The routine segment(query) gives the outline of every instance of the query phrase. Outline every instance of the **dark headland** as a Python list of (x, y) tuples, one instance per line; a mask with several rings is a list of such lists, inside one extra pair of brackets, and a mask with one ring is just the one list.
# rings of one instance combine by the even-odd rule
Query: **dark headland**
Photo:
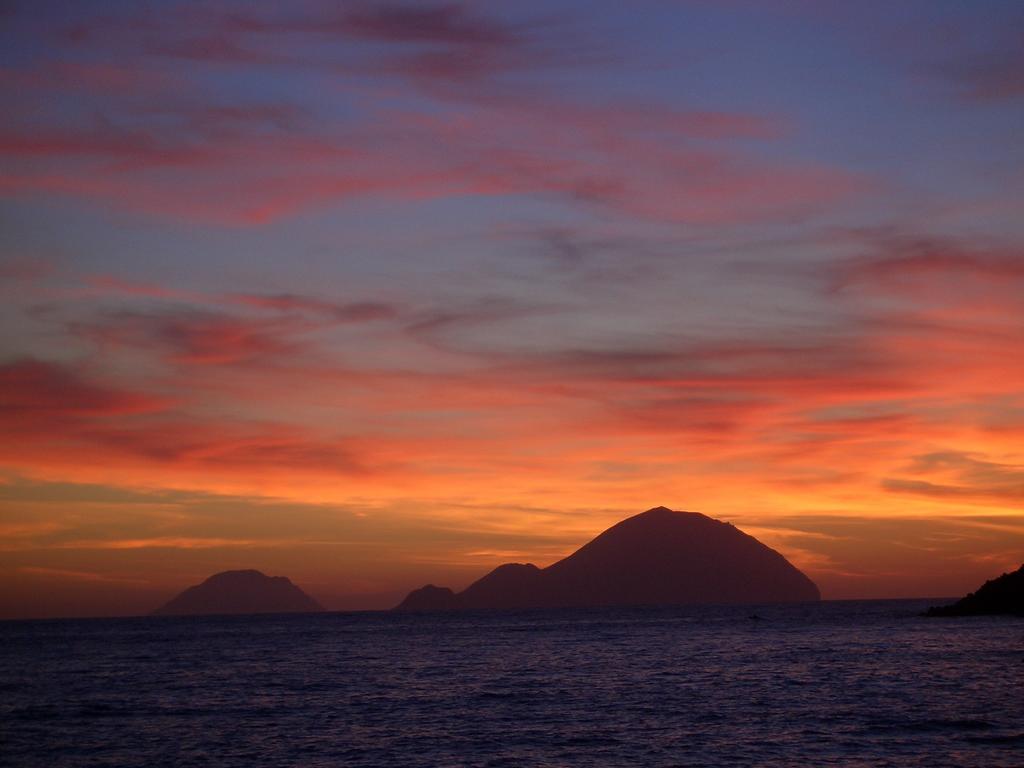
[(256, 570), (233, 570), (215, 574), (200, 584), (188, 588), (163, 606), (154, 611), (152, 615), (196, 615), (274, 613), (315, 612), (324, 611), (323, 607), (284, 576), (269, 577)]
[(1024, 616), (1024, 564), (1018, 570), (1004, 574), (997, 578), (986, 582), (975, 592), (971, 593), (951, 605), (931, 607), (925, 615), (938, 617), (949, 616), (990, 615), (1007, 614)]
[(590, 606), (752, 603), (819, 601), (821, 593), (812, 581), (777, 552), (729, 524), (698, 513), (674, 511), (661, 506), (619, 522), (569, 556), (543, 569), (530, 564), (503, 564), (459, 593), (432, 584), (409, 593), (397, 610), (439, 610)]

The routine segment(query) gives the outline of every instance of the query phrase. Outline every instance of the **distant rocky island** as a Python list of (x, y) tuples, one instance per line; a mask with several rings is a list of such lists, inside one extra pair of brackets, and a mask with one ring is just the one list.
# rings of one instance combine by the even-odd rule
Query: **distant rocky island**
[(153, 615), (197, 615), (314, 612), (324, 611), (323, 607), (294, 584), (286, 576), (269, 577), (257, 570), (232, 570), (213, 575), (200, 584), (188, 588), (163, 606), (154, 611)]
[(997, 578), (986, 582), (975, 592), (971, 593), (951, 605), (931, 607), (925, 615), (936, 617), (1007, 614), (1024, 616), (1024, 564), (1018, 570), (1004, 574)]
[(569, 556), (543, 569), (530, 564), (507, 564), (498, 567), (459, 593), (431, 584), (410, 593), (395, 610), (447, 610), (628, 605), (721, 604), (820, 601), (819, 588), (783, 556), (730, 524), (699, 514), (658, 507), (619, 522)]

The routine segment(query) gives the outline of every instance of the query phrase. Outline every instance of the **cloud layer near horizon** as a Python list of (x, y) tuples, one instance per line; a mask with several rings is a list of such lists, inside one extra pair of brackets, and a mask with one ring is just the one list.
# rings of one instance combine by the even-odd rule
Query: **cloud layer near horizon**
[[(1009, 128), (1023, 117), (1014, 58), (978, 41), (1023, 27), (1018, 13), (953, 4), (944, 12), (962, 31), (946, 38), (924, 3), (880, 23), (882, 8), (758, 9), (651, 6), (625, 20), (614, 6), (586, 16), (578, 5), (308, 4), (178, 4), (170, 15), (115, 4), (91, 10), (44, 4), (11, 10), (0, 87), (10, 117), (0, 135), (2, 350), (0, 369), (2, 612), (24, 614), (26, 600), (62, 584), (65, 595), (152, 595), (231, 564), (283, 570), (340, 605), (381, 604), (422, 580), (462, 582), (507, 559), (552, 562), (620, 518), (660, 503), (729, 519), (787, 554), (834, 597), (953, 593), (1020, 562), (1024, 467), (1024, 236), (1019, 219), (1022, 150)], [(904, 19), (920, 33), (898, 53), (876, 50), (875, 31), (898, 37)], [(46, 42), (35, 48), (12, 44), (31, 32)]]

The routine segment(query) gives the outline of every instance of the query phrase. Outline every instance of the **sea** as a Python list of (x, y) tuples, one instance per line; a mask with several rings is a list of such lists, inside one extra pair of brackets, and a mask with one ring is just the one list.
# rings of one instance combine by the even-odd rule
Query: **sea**
[(925, 618), (919, 614), (933, 601), (832, 601), (815, 604), (712, 607), (657, 607), (416, 614), (373, 612), (186, 618), (134, 618), (0, 622), (0, 765), (46, 768), (81, 766), (246, 766), (397, 766), (929, 766), (1024, 766), (1024, 619), (1007, 617)]

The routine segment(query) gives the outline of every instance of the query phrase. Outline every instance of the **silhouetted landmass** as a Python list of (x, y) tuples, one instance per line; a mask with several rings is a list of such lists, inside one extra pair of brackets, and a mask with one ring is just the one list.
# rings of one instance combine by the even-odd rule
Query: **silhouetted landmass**
[(316, 612), (325, 610), (286, 577), (269, 577), (256, 570), (234, 570), (215, 574), (200, 584), (189, 588), (155, 611), (153, 615), (193, 615)]
[(962, 616), (1008, 614), (1024, 616), (1024, 564), (1019, 569), (1011, 573), (1006, 573), (995, 579), (986, 582), (975, 592), (969, 594), (952, 605), (931, 607), (925, 614), (929, 616)]
[(439, 587), (429, 584), (410, 593), (403, 601), (402, 608), (410, 610), (449, 610), (457, 607), (456, 596), (450, 588), (444, 587)]
[(412, 591), (396, 609), (403, 610), (436, 610), (631, 605), (653, 605), (816, 601), (821, 598), (817, 586), (780, 554), (727, 523), (697, 513), (673, 511), (660, 506), (620, 522), (566, 558), (542, 569), (530, 564), (508, 564), (500, 566), (459, 593), (431, 585)]

